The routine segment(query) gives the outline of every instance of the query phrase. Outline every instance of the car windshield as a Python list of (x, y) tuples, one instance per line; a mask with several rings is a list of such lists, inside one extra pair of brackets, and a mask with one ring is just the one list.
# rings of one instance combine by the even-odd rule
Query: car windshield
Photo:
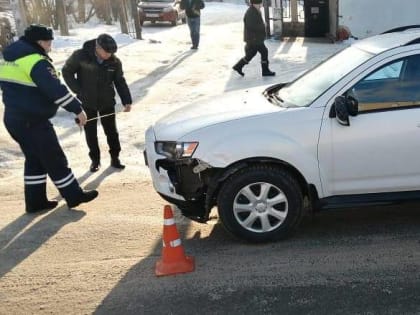
[(315, 100), (324, 93), (327, 89), (333, 85), (352, 70), (373, 56), (372, 54), (354, 47), (349, 47), (336, 54), (294, 81), (289, 85), (279, 90), (276, 95), (283, 103), (291, 107), (301, 107), (308, 106)]

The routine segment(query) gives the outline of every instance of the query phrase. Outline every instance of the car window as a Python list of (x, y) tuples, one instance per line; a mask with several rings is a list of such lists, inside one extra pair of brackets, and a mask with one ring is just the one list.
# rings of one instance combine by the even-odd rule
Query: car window
[(289, 106), (297, 106), (299, 107), (308, 106), (327, 90), (351, 71), (373, 56), (369, 53), (361, 50), (355, 47), (349, 47), (336, 54), (300, 77), (298, 78), (288, 86), (279, 90), (277, 93), (278, 98), (282, 100)]
[(364, 79), (365, 81), (374, 80), (390, 79), (394, 78), (395, 79), (400, 77), (401, 69), (402, 69), (403, 61), (399, 61), (384, 67), (370, 75)]
[(357, 99), (359, 103), (359, 113), (375, 111), (402, 109), (409, 108), (415, 106), (420, 106), (420, 55), (414, 55), (390, 63), (373, 72), (357, 83), (348, 93)]

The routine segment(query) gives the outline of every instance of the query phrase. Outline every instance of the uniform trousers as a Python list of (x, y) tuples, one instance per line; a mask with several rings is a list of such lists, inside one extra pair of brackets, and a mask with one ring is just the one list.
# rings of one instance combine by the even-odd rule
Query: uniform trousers
[(5, 117), (4, 122), (6, 128), (11, 136), (19, 145), (25, 157), (24, 172), (25, 202), (27, 210), (42, 207), (47, 201), (46, 187), (47, 173), (67, 203), (73, 203), (79, 200), (83, 192), (69, 166), (66, 157), (59, 143), (54, 129), (50, 121), (46, 120), (38, 122), (30, 122), (24, 119), (13, 117)]

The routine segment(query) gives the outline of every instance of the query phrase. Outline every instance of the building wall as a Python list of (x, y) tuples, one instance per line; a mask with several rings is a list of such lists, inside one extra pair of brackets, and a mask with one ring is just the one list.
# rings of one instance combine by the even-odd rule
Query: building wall
[(343, 25), (348, 26), (353, 36), (363, 38), (375, 35), (396, 27), (415, 24), (420, 24), (420, 0), (339, 0), (339, 25)]

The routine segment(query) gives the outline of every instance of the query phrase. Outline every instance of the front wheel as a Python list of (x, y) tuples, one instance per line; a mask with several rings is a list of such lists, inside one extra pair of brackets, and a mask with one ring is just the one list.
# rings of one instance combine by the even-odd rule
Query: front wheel
[(302, 215), (302, 211), (303, 199), (301, 190), (296, 180), (286, 170), (270, 165), (255, 165), (240, 170), (231, 176), (223, 185), (218, 196), (218, 203), (219, 215), (222, 222), (226, 229), (236, 236), (242, 239), (253, 242), (262, 242), (278, 240), (285, 238), (292, 232), (299, 222)]

